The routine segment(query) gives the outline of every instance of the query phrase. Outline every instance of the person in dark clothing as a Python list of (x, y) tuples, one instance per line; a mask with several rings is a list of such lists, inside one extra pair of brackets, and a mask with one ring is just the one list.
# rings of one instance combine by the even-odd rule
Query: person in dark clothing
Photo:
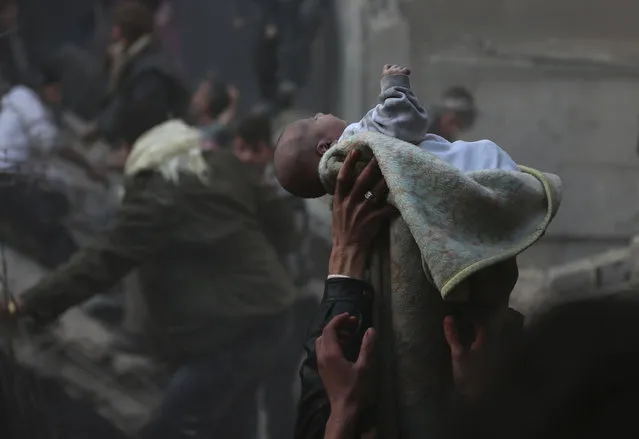
[(292, 0), (288, 1), (270, 0), (252, 0), (259, 6), (261, 13), (257, 43), (254, 50), (255, 55), (254, 62), (260, 92), (265, 102), (276, 110), (285, 109), (291, 106), (299, 89), (306, 85), (312, 68), (312, 45), (323, 18), (323, 13), (328, 13), (330, 2), (326, 0)]
[(472, 128), (476, 121), (478, 111), (472, 93), (464, 87), (460, 86), (455, 86), (446, 90), (442, 95), (442, 102), (431, 110), (431, 124), (429, 128), (429, 133), (438, 135), (451, 142), (459, 141), (459, 134)]
[[(370, 164), (357, 178), (355, 168), (360, 151), (354, 150), (345, 161), (339, 175), (333, 206), (333, 247), (329, 263), (329, 272), (320, 309), (312, 324), (305, 347), (307, 354), (300, 371), (302, 388), (295, 434), (296, 439), (350, 438), (358, 437), (374, 428), (376, 419), (374, 399), (363, 393), (370, 387), (360, 381), (369, 379), (371, 352), (373, 345), (373, 287), (364, 280), (372, 245), (381, 230), (395, 213), (394, 209), (387, 205), (366, 201), (364, 194), (369, 190), (383, 200), (388, 190), (375, 164)], [(452, 375), (458, 395), (452, 395), (451, 403), (476, 398), (482, 391), (478, 357), (485, 355), (485, 334), (480, 324), (468, 340), (463, 340), (455, 318), (448, 316), (443, 323), (444, 331), (451, 350)], [(523, 322), (515, 311), (509, 313), (511, 324), (503, 331), (510, 334), (520, 329)], [(335, 331), (339, 333), (339, 350), (320, 340)], [(328, 385), (326, 374), (332, 374)]]
[(61, 78), (55, 60), (51, 60), (39, 69), (40, 85), (33, 89), (21, 85), (13, 87), (2, 97), (0, 112), (0, 202), (5, 208), (0, 216), (8, 231), (3, 230), (3, 238), (17, 249), (27, 254), (48, 268), (52, 269), (67, 261), (77, 249), (74, 238), (64, 223), (71, 207), (65, 193), (50, 180), (51, 160), (56, 156), (74, 165), (85, 172), (86, 176), (97, 182), (105, 183), (105, 175), (70, 145), (66, 144), (60, 134), (56, 112), (61, 101), (60, 86)]
[(51, 321), (71, 307), (80, 304), (96, 293), (104, 292), (134, 269), (138, 268), (142, 294), (148, 307), (149, 340), (155, 351), (170, 364), (173, 375), (157, 415), (141, 434), (143, 438), (217, 437), (223, 439), (253, 439), (257, 430), (256, 394), (260, 385), (273, 369), (280, 367), (281, 351), (290, 345), (291, 305), (297, 292), (278, 256), (291, 246), (292, 213), (272, 187), (264, 184), (261, 171), (272, 155), (269, 139), (235, 139), (232, 150), (202, 150), (199, 131), (175, 120), (164, 123), (145, 134), (133, 148), (125, 169), (126, 193), (113, 223), (94, 243), (78, 252), (71, 260), (20, 295), (17, 315), (31, 318), (41, 324)]
[[(116, 9), (113, 36), (115, 42), (110, 51), (110, 89), (106, 104), (98, 119), (96, 128), (87, 138), (102, 137), (116, 147), (123, 143), (131, 145), (150, 127), (170, 119), (183, 117), (188, 109), (188, 93), (153, 39), (153, 16), (150, 10), (138, 2), (125, 2)], [(137, 127), (128, 121), (137, 120)]]
[[(356, 181), (350, 169), (360, 152), (354, 152), (349, 155), (344, 164), (337, 181), (349, 182), (345, 184), (338, 183), (333, 204), (333, 233), (334, 241), (329, 266), (329, 273), (320, 309), (311, 326), (305, 347), (306, 355), (300, 373), (302, 390), (299, 404), (295, 436), (299, 439), (323, 439), (331, 413), (331, 402), (321, 379), (317, 356), (315, 350), (316, 341), (328, 323), (336, 317), (343, 314), (357, 316), (357, 320), (348, 330), (348, 335), (343, 340), (343, 356), (349, 361), (356, 362), (364, 336), (372, 326), (373, 310), (372, 304), (373, 290), (363, 279), (371, 244), (384, 226), (394, 214), (394, 210), (387, 206), (360, 201), (365, 199), (363, 195), (369, 189), (384, 199), (383, 194), (387, 191), (384, 181), (379, 179), (374, 163), (368, 166)], [(364, 417), (360, 419), (359, 425), (353, 425), (352, 437), (369, 429), (370, 418)], [(361, 220), (355, 225), (350, 223), (349, 215)], [(361, 200), (357, 197), (361, 193)]]
[(587, 439), (614, 438), (634, 438), (639, 436), (639, 425), (636, 420), (635, 402), (639, 386), (637, 370), (639, 366), (639, 323), (637, 319), (639, 304), (635, 289), (621, 290), (613, 294), (596, 297), (584, 292), (582, 298), (555, 306), (536, 316), (527, 328), (506, 353), (502, 362), (491, 371), (489, 387), (469, 419), (457, 423), (456, 439), (471, 437), (482, 439), (583, 438)]

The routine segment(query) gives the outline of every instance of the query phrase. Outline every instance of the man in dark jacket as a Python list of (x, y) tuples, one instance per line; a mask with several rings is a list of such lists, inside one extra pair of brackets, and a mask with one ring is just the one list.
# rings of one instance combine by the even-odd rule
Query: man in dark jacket
[(123, 142), (132, 145), (137, 138), (136, 133), (140, 131), (136, 129), (131, 132), (125, 128), (131, 119), (138, 121), (140, 125), (148, 125), (150, 121), (165, 120), (182, 117), (188, 108), (189, 96), (168, 60), (164, 56), (159, 47), (153, 39), (154, 19), (152, 12), (143, 4), (132, 1), (121, 4), (115, 12), (113, 32), (114, 44), (110, 50), (110, 91), (106, 104), (97, 121), (97, 129), (91, 137), (100, 136), (116, 146)]
[[(168, 121), (142, 136), (130, 155), (126, 168), (126, 194), (114, 222), (96, 243), (80, 251), (66, 264), (21, 295), (17, 313), (42, 322), (51, 321), (69, 308), (86, 300), (94, 294), (106, 291), (134, 268), (139, 269), (141, 291), (148, 308), (149, 331), (157, 351), (172, 364), (174, 374), (157, 417), (141, 435), (150, 438), (215, 437), (223, 439), (253, 438), (257, 428), (256, 391), (266, 375), (275, 367), (288, 343), (291, 319), (289, 310), (296, 295), (295, 288), (278, 256), (290, 242), (293, 216), (280, 196), (260, 178), (263, 166), (272, 156), (269, 139), (249, 140), (237, 137), (232, 151), (201, 151), (199, 132), (178, 121)], [(240, 126), (240, 133), (251, 131)]]
[(286, 1), (270, 0), (253, 0), (241, 3), (246, 9), (250, 5), (256, 5), (260, 11), (259, 33), (254, 51), (254, 66), (261, 95), (268, 106), (275, 110), (286, 109), (292, 105), (300, 89), (307, 84), (312, 70), (312, 46), (325, 13), (329, 11), (331, 4), (328, 0), (290, 0)]

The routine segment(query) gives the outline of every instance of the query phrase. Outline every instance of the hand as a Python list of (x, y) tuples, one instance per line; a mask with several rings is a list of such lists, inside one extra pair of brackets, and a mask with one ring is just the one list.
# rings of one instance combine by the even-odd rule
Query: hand
[(374, 387), (374, 359), (375, 331), (371, 328), (365, 333), (357, 362), (353, 363), (347, 360), (343, 353), (341, 340), (347, 326), (355, 324), (357, 320), (347, 314), (342, 314), (333, 318), (324, 329), (321, 336), (316, 340), (316, 351), (319, 373), (325, 388), (331, 405), (331, 409), (335, 414), (358, 411), (365, 407), (371, 401)]
[(411, 73), (410, 69), (404, 66), (398, 65), (392, 65), (388, 64), (384, 66), (382, 74), (383, 77), (397, 75), (403, 75), (410, 76)]
[[(383, 226), (387, 224), (396, 214), (396, 210), (386, 203), (388, 189), (375, 159), (370, 162), (358, 177), (356, 171), (356, 165), (361, 152), (354, 149), (347, 156), (339, 172), (333, 204), (332, 220), (333, 250), (329, 264), (329, 274), (340, 274), (356, 278), (361, 278), (363, 274), (372, 244), (379, 234)], [(372, 198), (366, 197), (368, 193), (372, 194)]]
[(479, 395), (482, 376), (482, 371), (484, 364), (484, 350), (486, 342), (486, 334), (485, 329), (481, 327), (477, 327), (475, 333), (475, 338), (470, 348), (466, 349), (461, 343), (457, 327), (453, 316), (447, 316), (444, 320), (444, 334), (451, 351), (451, 358), (453, 378), (456, 387), (459, 393), (470, 398), (474, 398)]

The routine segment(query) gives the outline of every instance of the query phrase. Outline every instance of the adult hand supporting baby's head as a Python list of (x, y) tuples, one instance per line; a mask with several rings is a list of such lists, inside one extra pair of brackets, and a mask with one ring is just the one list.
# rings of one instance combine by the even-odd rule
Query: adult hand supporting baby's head
[(408, 68), (404, 66), (400, 65), (394, 65), (388, 64), (383, 67), (382, 75), (383, 77), (397, 75), (403, 75), (410, 76), (411, 72), (412, 71)]
[(372, 246), (381, 230), (396, 213), (396, 209), (386, 203), (388, 188), (375, 159), (373, 159), (359, 175), (356, 168), (361, 152), (357, 149), (352, 149), (348, 154), (338, 174), (337, 183), (333, 204), (333, 249), (329, 265), (329, 274), (337, 274), (362, 279)]

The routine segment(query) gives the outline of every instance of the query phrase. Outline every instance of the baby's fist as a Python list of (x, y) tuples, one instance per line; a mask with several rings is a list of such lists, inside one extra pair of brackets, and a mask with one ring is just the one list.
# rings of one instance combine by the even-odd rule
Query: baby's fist
[(386, 77), (387, 76), (400, 75), (404, 75), (409, 76), (411, 73), (410, 69), (404, 66), (398, 65), (394, 65), (386, 64), (383, 69), (382, 76)]

